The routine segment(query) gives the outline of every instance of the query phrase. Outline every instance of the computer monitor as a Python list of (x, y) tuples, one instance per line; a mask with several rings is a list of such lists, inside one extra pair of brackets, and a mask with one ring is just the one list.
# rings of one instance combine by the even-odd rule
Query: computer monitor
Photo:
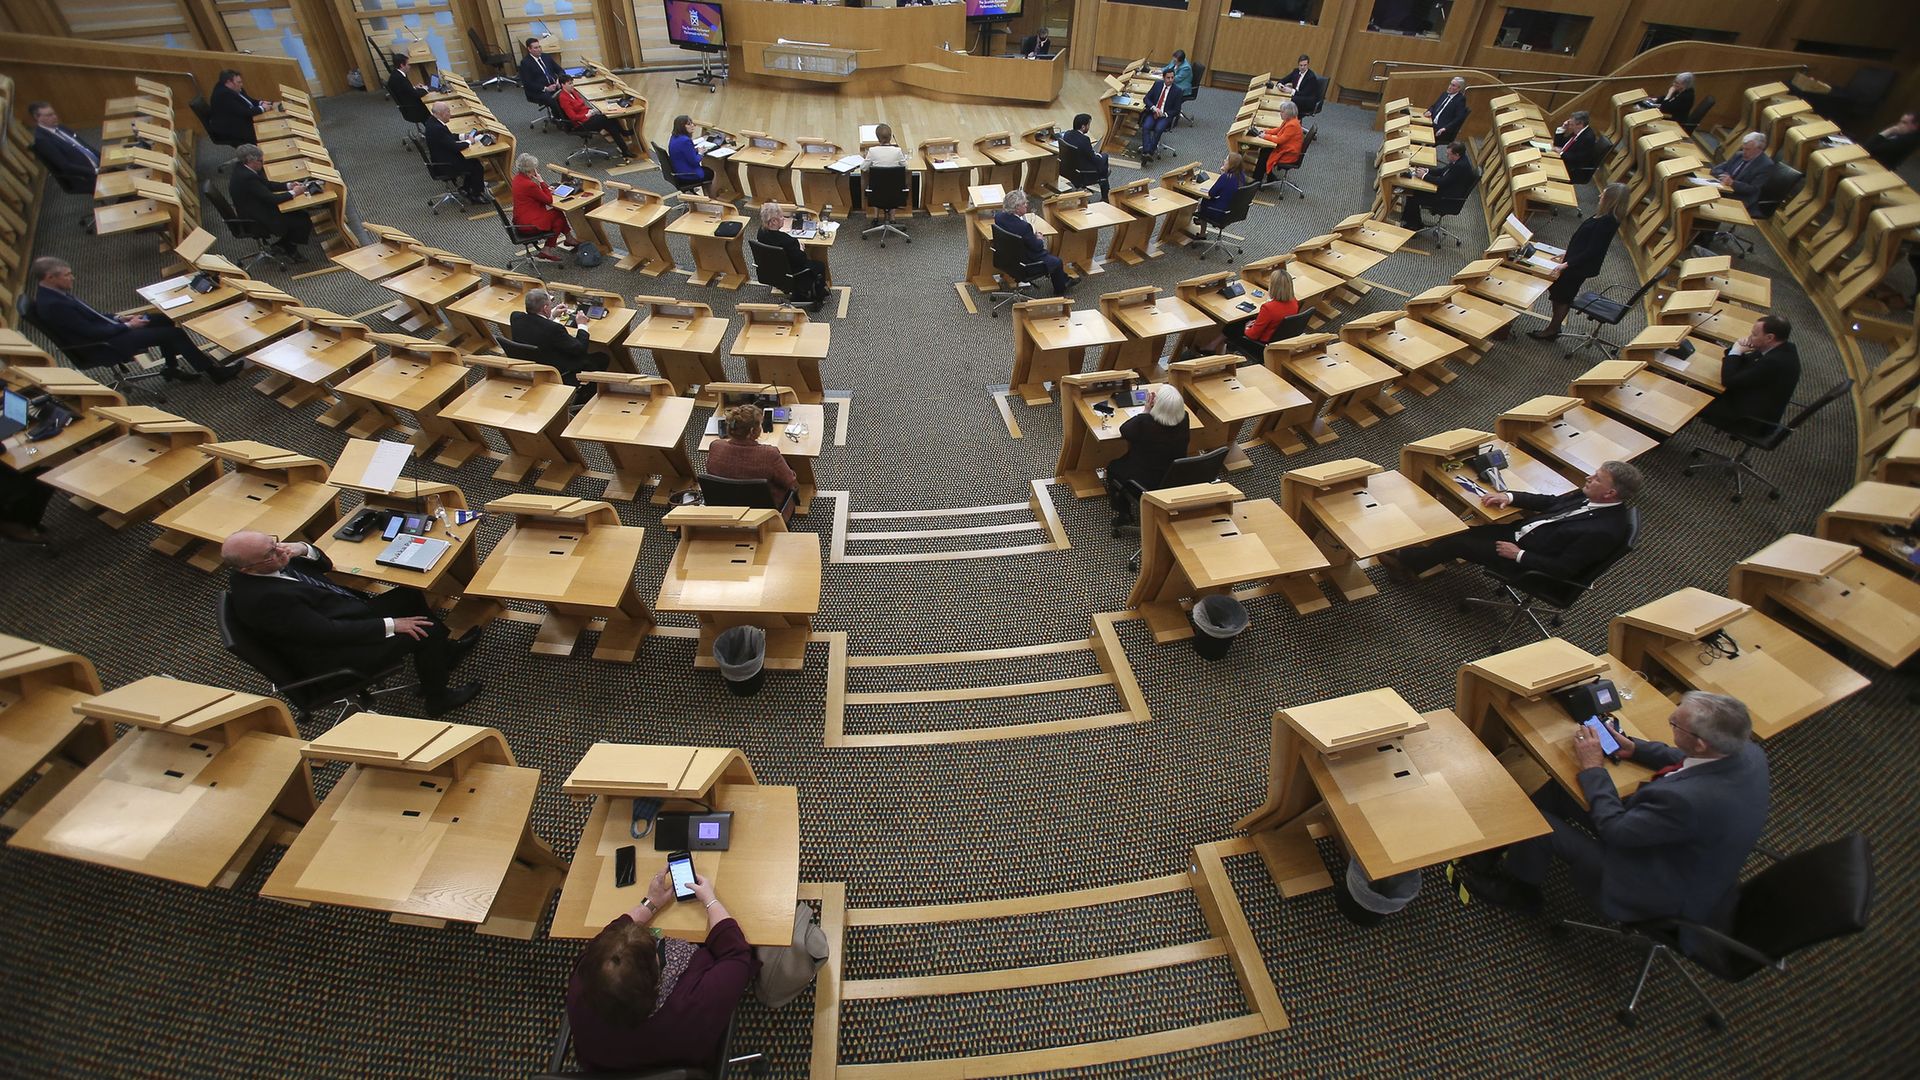
[(23, 395), (11, 390), (6, 390), (0, 398), (0, 439), (9, 438), (26, 428), (29, 421), (29, 412), (28, 401)]
[(723, 51), (725, 47), (724, 18), (721, 4), (691, 0), (664, 0), (668, 37), (673, 44), (688, 50), (714, 52)]
[(966, 0), (966, 18), (970, 21), (1001, 21), (1010, 20), (1021, 15), (1023, 8), (1023, 0)]

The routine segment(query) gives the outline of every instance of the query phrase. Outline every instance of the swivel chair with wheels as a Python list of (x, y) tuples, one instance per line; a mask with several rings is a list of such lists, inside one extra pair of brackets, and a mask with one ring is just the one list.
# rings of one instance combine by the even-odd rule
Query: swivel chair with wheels
[(598, 129), (584, 129), (572, 123), (556, 105), (547, 105), (548, 120), (560, 130), (581, 140), (581, 145), (566, 155), (565, 164), (571, 167), (579, 159), (584, 157), (587, 164), (591, 165), (598, 159), (613, 159), (615, 151), (600, 144), (605, 133)]
[[(68, 342), (39, 319), (33, 305), (30, 292), (24, 292), (16, 297), (15, 308), (23, 324), (37, 331), (53, 345), (55, 352), (72, 367), (89, 373), (114, 390), (128, 390), (139, 381), (161, 377), (165, 370), (162, 366), (141, 372), (136, 358), (122, 358), (103, 342)], [(165, 404), (167, 397), (156, 392), (153, 399)]]
[(1607, 294), (1617, 289), (1624, 289), (1625, 285), (1611, 285), (1598, 292), (1587, 290), (1580, 292), (1571, 304), (1571, 310), (1589, 320), (1588, 328), (1564, 354), (1569, 359), (1588, 348), (1595, 349), (1604, 357), (1612, 357), (1618, 353), (1620, 345), (1604, 336), (1605, 327), (1617, 326), (1629, 312), (1637, 307), (1642, 296), (1658, 282), (1659, 278), (1655, 277), (1642, 284), (1623, 300), (1612, 299)]
[[(1779, 208), (1794, 197), (1804, 180), (1804, 174), (1790, 165), (1776, 161), (1762, 185), (1758, 196), (1749, 213), (1756, 223), (1770, 219)], [(1756, 243), (1745, 236), (1729, 230), (1715, 233), (1714, 239), (1724, 238), (1732, 242), (1742, 256), (1752, 254)]]
[(671, 161), (666, 149), (657, 143), (650, 143), (654, 159), (659, 165), (663, 174), (680, 193), (699, 193), (707, 182), (701, 178), (682, 176), (671, 171)]
[(443, 192), (429, 201), (428, 207), (436, 216), (441, 206), (452, 203), (458, 207), (467, 204), (462, 191), (462, 169), (456, 164), (441, 163), (433, 160), (423, 141), (418, 148), (422, 161), (431, 177), (442, 182), (444, 187)]
[(1056, 153), (1059, 163), (1059, 175), (1076, 189), (1091, 191), (1109, 176), (1087, 152), (1063, 141), (1058, 143)]
[[(1486, 568), (1496, 584), (1496, 595), (1491, 598), (1468, 596), (1458, 602), (1461, 613), (1467, 613), (1476, 605), (1508, 611), (1512, 614), (1495, 643), (1501, 642), (1525, 619), (1530, 620), (1543, 638), (1554, 636), (1547, 626), (1560, 627), (1565, 613), (1594, 588), (1600, 578), (1635, 549), (1639, 537), (1640, 521), (1638, 508), (1628, 507), (1628, 538), (1618, 550), (1576, 578), (1562, 578), (1526, 569), (1517, 563), (1512, 570)], [(1536, 608), (1546, 608), (1549, 617), (1543, 622)]]
[[(1215, 482), (1219, 478), (1231, 447), (1224, 445), (1200, 454), (1179, 458), (1171, 463), (1156, 490)], [(1131, 521), (1115, 524), (1112, 529), (1113, 537), (1121, 537), (1125, 531), (1137, 529), (1140, 521), (1139, 503), (1147, 488), (1135, 481), (1126, 481), (1120, 489), (1128, 504)], [(1137, 548), (1129, 562), (1129, 569), (1137, 574), (1142, 558), (1141, 551)]]
[(560, 234), (554, 231), (537, 229), (517, 224), (510, 218), (507, 209), (495, 200), (492, 206), (509, 242), (517, 248), (518, 252), (506, 261), (504, 268), (512, 272), (515, 268), (530, 269), (537, 273), (542, 264), (551, 261), (540, 257), (547, 247), (548, 241), (557, 238)]
[(1712, 95), (1706, 95), (1699, 103), (1693, 113), (1682, 121), (1681, 125), (1684, 132), (1690, 136), (1694, 134), (1717, 103), (1717, 99)]
[(994, 290), (989, 297), (993, 304), (990, 310), (990, 317), (997, 317), (1001, 309), (1019, 300), (1036, 298), (1030, 286), (1049, 276), (1045, 263), (1028, 250), (1023, 238), (996, 225), (992, 226), (991, 247), (995, 272), (1002, 288)]
[(424, 146), (425, 126), (431, 115), (425, 105), (417, 101), (404, 101), (396, 103), (399, 112), (403, 119), (412, 125), (412, 130), (402, 139), (404, 145)]
[[(1235, 193), (1227, 209), (1221, 212), (1210, 211), (1203, 206), (1196, 211), (1194, 219), (1201, 229), (1199, 241), (1194, 246), (1197, 256), (1202, 260), (1215, 251), (1227, 252), (1227, 261), (1232, 264), (1235, 254), (1244, 254), (1244, 249), (1232, 246), (1226, 238), (1226, 228), (1247, 219), (1252, 201), (1259, 191), (1254, 185), (1243, 184)], [(1212, 237), (1206, 233), (1209, 225), (1216, 230)]]
[[(224, 140), (213, 135), (207, 125), (211, 115), (211, 109), (208, 100), (202, 95), (196, 94), (189, 102), (189, 107), (200, 123), (203, 131), (211, 143), (232, 148), (243, 144)], [(230, 157), (221, 163), (220, 168), (225, 168), (232, 162)]]
[(768, 1064), (763, 1054), (757, 1052), (740, 1055), (733, 1054), (738, 1012), (734, 1013), (712, 1061), (701, 1066), (674, 1066), (627, 1071), (594, 1071), (566, 1068), (572, 1037), (570, 1021), (563, 1009), (560, 1027), (545, 1071), (534, 1075), (531, 1080), (577, 1080), (584, 1077), (593, 1077), (602, 1080), (725, 1080), (739, 1075), (743, 1068), (748, 1075), (759, 1077), (767, 1072)]
[(702, 473), (697, 476), (703, 503), (707, 505), (773, 509), (789, 515), (798, 493), (790, 489), (784, 501), (776, 503), (771, 483), (764, 479), (737, 479), (717, 477), (710, 474)]
[(1422, 233), (1431, 232), (1437, 245), (1443, 237), (1453, 239), (1458, 247), (1462, 245), (1462, 238), (1445, 227), (1444, 222), (1447, 218), (1461, 213), (1477, 187), (1480, 179), (1477, 175), (1473, 184), (1467, 191), (1456, 197), (1443, 198), (1423, 208), (1436, 215), (1436, 223), (1424, 227), (1417, 231)]
[(389, 683), (403, 672), (407, 662), (403, 659), (383, 670), (366, 673), (349, 667), (305, 676), (280, 654), (248, 636), (233, 618), (231, 594), (221, 593), (215, 612), (220, 642), (226, 651), (248, 665), (268, 681), (271, 692), (286, 699), (300, 722), (312, 720), (317, 712), (336, 709), (335, 722), (357, 712), (375, 711), (376, 701), (385, 695), (417, 687), (417, 682)]
[(495, 47), (483, 38), (475, 28), (469, 26), (467, 33), (472, 47), (482, 66), (493, 73), (479, 83), (480, 89), (504, 85), (519, 86), (519, 79), (507, 73), (514, 63), (512, 55)]
[[(95, 190), (95, 181), (65, 173), (56, 168), (55, 163), (44, 155), (36, 144), (34, 153), (41, 161), (48, 173), (63, 193), (86, 197), (90, 206)], [(79, 219), (79, 226), (84, 230), (91, 232), (93, 227), (93, 217), (91, 212)]]
[(907, 206), (909, 199), (909, 182), (908, 169), (904, 166), (867, 168), (864, 180), (863, 195), (870, 214), (874, 211), (880, 211), (880, 222), (862, 231), (862, 240), (878, 232), (883, 249), (889, 235), (896, 235), (910, 244), (912, 237), (894, 223), (894, 214)]
[(254, 220), (238, 216), (227, 198), (209, 181), (203, 181), (201, 187), (202, 196), (212, 204), (230, 235), (237, 240), (252, 240), (256, 249), (240, 259), (239, 264), (242, 270), (250, 271), (255, 264), (264, 260), (284, 271), (288, 264), (271, 246), (278, 240), (273, 232)]
[(1687, 465), (1685, 472), (1689, 475), (1704, 469), (1722, 470), (1731, 474), (1735, 481), (1735, 489), (1729, 501), (1736, 503), (1743, 501), (1745, 480), (1749, 477), (1768, 489), (1768, 499), (1778, 501), (1780, 490), (1746, 461), (1756, 449), (1771, 453), (1816, 413), (1849, 394), (1853, 381), (1849, 378), (1844, 378), (1811, 402), (1803, 406), (1784, 425), (1751, 420), (1730, 428), (1708, 423), (1732, 439), (1742, 447), (1732, 455), (1697, 447), (1689, 455), (1694, 458), (1709, 457), (1715, 460)]
[[(746, 245), (752, 253), (757, 283), (779, 293), (784, 302), (818, 306), (820, 291), (813, 265), (808, 261), (797, 267), (793, 265), (786, 250), (762, 243), (757, 239), (749, 237)], [(801, 299), (814, 296), (813, 300)]]
[[(1290, 188), (1303, 198), (1306, 194), (1304, 189), (1290, 179), (1292, 173), (1302, 167), (1305, 157), (1317, 138), (1317, 127), (1304, 128), (1300, 153), (1290, 160), (1278, 160), (1270, 162), (1266, 173), (1262, 178), (1258, 186), (1263, 190), (1270, 184), (1277, 184), (1283, 189)], [(1284, 189), (1279, 197), (1284, 198)]]

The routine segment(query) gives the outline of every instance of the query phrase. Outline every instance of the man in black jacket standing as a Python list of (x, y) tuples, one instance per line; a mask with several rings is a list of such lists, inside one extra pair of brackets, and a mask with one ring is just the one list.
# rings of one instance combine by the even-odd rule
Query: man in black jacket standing
[(232, 534), (222, 545), (222, 561), (230, 571), (229, 593), (234, 617), (247, 634), (307, 676), (348, 668), (373, 675), (411, 654), (430, 716), (437, 716), (474, 699), (483, 689), (478, 680), (449, 688), (449, 674), (480, 636), (476, 630), (455, 644), (417, 589), (399, 587), (373, 597), (338, 584), (325, 576), (333, 567), (325, 553), (305, 542), (284, 542), (255, 530)]
[(34, 102), (29, 105), (29, 114), (34, 124), (34, 150), (50, 170), (75, 187), (92, 188), (96, 181), (99, 162), (98, 153), (78, 137), (72, 130), (61, 125), (56, 110), (49, 102)]
[(1492, 492), (1481, 497), (1482, 505), (1496, 509), (1514, 506), (1534, 513), (1525, 523), (1479, 525), (1424, 546), (1410, 548), (1382, 559), (1396, 575), (1417, 575), (1434, 566), (1457, 558), (1494, 568), (1516, 567), (1563, 579), (1577, 579), (1620, 550), (1630, 538), (1631, 524), (1628, 505), (1644, 484), (1641, 470), (1627, 462), (1607, 461), (1588, 477), (1580, 491), (1554, 497), (1525, 492)]
[(1402, 216), (1402, 226), (1416, 231), (1425, 227), (1421, 214), (1422, 208), (1434, 208), (1467, 195), (1479, 178), (1462, 142), (1456, 141), (1449, 145), (1447, 163), (1436, 169), (1415, 169), (1415, 176), (1436, 186), (1436, 192), (1410, 192), (1405, 199)]
[(450, 169), (457, 174), (464, 198), (473, 203), (491, 202), (491, 195), (486, 189), (483, 167), (479, 161), (465, 158), (463, 153), (469, 144), (455, 135), (446, 123), (451, 116), (451, 105), (441, 100), (431, 107), (425, 129), (429, 161), (443, 169)]
[(276, 183), (265, 178), (263, 153), (258, 146), (247, 144), (238, 148), (229, 184), (229, 194), (235, 213), (269, 231), (277, 238), (275, 249), (282, 255), (301, 262), (306, 261), (298, 249), (312, 238), (312, 220), (304, 210), (285, 212), (279, 205), (294, 198), (300, 186), (294, 182)]
[(1436, 144), (1451, 142), (1455, 140), (1470, 111), (1465, 95), (1467, 84), (1463, 77), (1454, 77), (1444, 92), (1426, 112), (1434, 130)]
[(1699, 415), (1708, 423), (1723, 430), (1758, 431), (1779, 423), (1797, 388), (1801, 368), (1796, 348), (1789, 340), (1792, 324), (1782, 316), (1768, 315), (1756, 321), (1748, 336), (1733, 346), (1724, 357), (1721, 380), (1725, 389)]

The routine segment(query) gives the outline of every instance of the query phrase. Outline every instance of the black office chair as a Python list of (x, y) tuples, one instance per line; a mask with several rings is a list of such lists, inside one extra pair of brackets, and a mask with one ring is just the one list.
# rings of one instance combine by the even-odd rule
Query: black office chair
[[(33, 151), (62, 192), (72, 195), (80, 195), (86, 198), (90, 204), (95, 191), (96, 179), (71, 175), (60, 171), (52, 160), (45, 155), (36, 142)], [(93, 217), (90, 213), (79, 219), (79, 227), (91, 233), (93, 226)]]
[(1684, 132), (1690, 136), (1694, 134), (1717, 103), (1716, 97), (1712, 95), (1706, 95), (1698, 104), (1693, 113), (1688, 117), (1682, 120), (1681, 125)]
[[(1272, 184), (1277, 184), (1283, 188), (1290, 188), (1304, 198), (1306, 192), (1289, 178), (1292, 172), (1302, 167), (1305, 157), (1317, 138), (1317, 127), (1305, 127), (1303, 131), (1302, 145), (1299, 154), (1290, 160), (1279, 160), (1270, 162), (1258, 185), (1261, 190)], [(1284, 199), (1284, 190), (1279, 197)]]
[[(189, 100), (189, 107), (199, 121), (204, 132), (209, 140), (217, 145), (235, 147), (243, 143), (227, 141), (214, 136), (208, 126), (211, 113), (210, 105), (205, 96), (197, 94)], [(231, 162), (223, 161), (221, 167), (225, 167)]]
[(1000, 310), (1018, 300), (1035, 298), (1035, 294), (1030, 288), (1035, 282), (1049, 277), (1044, 261), (1029, 250), (1023, 238), (994, 224), (991, 233), (991, 246), (994, 269), (1002, 287), (993, 291), (988, 298), (993, 302), (989, 315), (996, 318)]
[(239, 260), (240, 269), (249, 271), (257, 263), (264, 260), (270, 262), (283, 272), (287, 267), (287, 261), (271, 248), (277, 238), (272, 231), (254, 220), (238, 216), (227, 197), (209, 180), (201, 182), (202, 197), (212, 204), (230, 235), (237, 240), (252, 240), (256, 249)]
[(1197, 63), (1191, 63), (1193, 73), (1192, 90), (1184, 96), (1182, 103), (1182, 113), (1176, 120), (1176, 124), (1183, 121), (1190, 126), (1197, 122), (1195, 116), (1187, 110), (1197, 99), (1203, 86), (1206, 69), (1204, 65)]
[[(1756, 200), (1749, 212), (1755, 223), (1770, 219), (1779, 208), (1794, 197), (1804, 180), (1804, 174), (1787, 164), (1776, 161), (1761, 188)], [(1715, 239), (1724, 238), (1735, 244), (1741, 257), (1755, 251), (1755, 242), (1738, 233), (1724, 231), (1713, 234)]]
[(553, 121), (553, 110), (550, 98), (538, 87), (521, 84), (525, 100), (538, 107), (539, 113), (529, 124), (530, 128), (535, 127), (550, 128)]
[(552, 261), (540, 257), (547, 249), (547, 242), (560, 236), (558, 232), (519, 225), (512, 220), (506, 208), (495, 199), (491, 204), (510, 244), (515, 245), (519, 251), (505, 262), (504, 268), (510, 271), (530, 268), (537, 274), (542, 266)]
[[(747, 245), (753, 257), (757, 282), (779, 294), (784, 302), (817, 306), (819, 291), (814, 268), (809, 260), (795, 267), (784, 249), (760, 242), (757, 238), (748, 237)], [(817, 297), (813, 300), (801, 299), (804, 297)]]
[(1461, 237), (1445, 227), (1444, 223), (1445, 219), (1461, 213), (1477, 188), (1481, 178), (1477, 174), (1466, 192), (1456, 197), (1444, 198), (1425, 206), (1425, 210), (1434, 214), (1436, 218), (1435, 222), (1417, 231), (1421, 233), (1432, 233), (1437, 246), (1443, 237), (1454, 239), (1457, 247), (1461, 246), (1463, 242)]
[[(1567, 934), (1576, 929), (1637, 941), (1646, 951), (1631, 997), (1615, 1017), (1624, 1027), (1638, 1024), (1637, 1007), (1657, 959), (1665, 957), (1684, 977), (1698, 999), (1708, 1010), (1702, 1020), (1712, 1029), (1726, 1028), (1728, 1021), (1680, 959), (1681, 954), (1725, 982), (1738, 983), (1763, 970), (1785, 972), (1787, 958), (1800, 950), (1865, 931), (1869, 921), (1874, 893), (1872, 848), (1864, 834), (1853, 833), (1785, 858), (1760, 848), (1772, 864), (1738, 887), (1724, 929), (1677, 918), (1654, 919), (1613, 927), (1567, 919), (1555, 925), (1555, 933)], [(1688, 935), (1689, 951), (1683, 952), (1682, 931)]]
[[(1200, 454), (1180, 458), (1171, 463), (1156, 490), (1213, 482), (1219, 478), (1231, 446), (1224, 445)], [(1126, 481), (1122, 489), (1130, 507), (1131, 521), (1112, 526), (1112, 535), (1119, 539), (1126, 531), (1138, 529), (1140, 520), (1139, 503), (1146, 489), (1136, 481)], [(1142, 552), (1137, 549), (1129, 560), (1129, 570), (1137, 573), (1142, 559)]]
[(407, 662), (403, 659), (381, 671), (369, 673), (348, 667), (306, 676), (280, 654), (247, 636), (233, 617), (231, 595), (222, 591), (216, 609), (216, 621), (221, 644), (226, 651), (248, 665), (268, 681), (271, 692), (285, 698), (300, 722), (312, 721), (317, 711), (338, 708), (335, 722), (357, 712), (372, 711), (379, 697), (416, 687), (415, 682), (389, 683), (403, 673)]
[(1058, 142), (1056, 153), (1059, 162), (1059, 175), (1076, 189), (1090, 191), (1099, 186), (1107, 174), (1089, 152), (1066, 142)]
[(671, 162), (667, 150), (655, 142), (651, 144), (654, 159), (659, 165), (663, 174), (680, 193), (700, 193), (706, 183), (703, 179), (695, 177), (687, 177), (671, 172)]
[(868, 167), (863, 182), (863, 195), (870, 217), (873, 211), (880, 211), (880, 223), (867, 227), (861, 234), (863, 240), (878, 232), (883, 249), (889, 235), (897, 235), (910, 244), (912, 239), (908, 233), (894, 223), (894, 214), (909, 205), (909, 170), (904, 166), (889, 167)]
[[(1511, 569), (1486, 568), (1486, 572), (1496, 583), (1495, 595), (1491, 598), (1468, 596), (1459, 601), (1457, 607), (1464, 615), (1475, 605), (1510, 611), (1511, 616), (1496, 641), (1501, 643), (1524, 618), (1533, 622), (1543, 639), (1554, 636), (1547, 626), (1560, 627), (1565, 613), (1594, 588), (1599, 579), (1636, 548), (1642, 520), (1636, 507), (1628, 507), (1628, 537), (1620, 548), (1578, 577), (1562, 578), (1526, 569), (1517, 564)], [(1543, 622), (1536, 608), (1546, 608), (1549, 617)]]
[[(1283, 319), (1271, 337), (1272, 342), (1279, 342), (1308, 333), (1311, 329), (1311, 320), (1318, 313), (1313, 307), (1303, 307), (1300, 311)], [(1225, 332), (1230, 346), (1253, 362), (1263, 362), (1266, 344), (1244, 337), (1244, 328), (1251, 323), (1235, 324)]]
[(468, 27), (467, 34), (475, 54), (483, 67), (491, 70), (492, 74), (480, 83), (481, 89), (502, 85), (519, 86), (518, 78), (507, 73), (514, 62), (512, 55), (495, 47), (480, 36), (476, 28)]
[(1876, 111), (1891, 91), (1899, 76), (1897, 71), (1889, 68), (1863, 67), (1856, 70), (1846, 84), (1829, 92), (1794, 91), (1806, 100), (1823, 116), (1843, 126), (1868, 118)]
[(581, 145), (569, 153), (565, 159), (567, 166), (573, 166), (577, 159), (584, 157), (590, 166), (598, 158), (611, 159), (616, 156), (614, 150), (599, 144), (603, 139), (610, 143), (611, 139), (604, 130), (579, 128), (556, 105), (547, 106), (550, 122), (560, 130), (581, 140)]
[(463, 208), (467, 204), (463, 191), (463, 170), (456, 164), (447, 164), (434, 161), (426, 144), (423, 140), (417, 148), (423, 163), (431, 177), (442, 182), (445, 190), (428, 202), (429, 209), (437, 216), (439, 208), (449, 202)]
[(1613, 144), (1596, 129), (1590, 129), (1595, 143), (1595, 151), (1590, 163), (1578, 166), (1569, 164), (1565, 166), (1568, 173), (1569, 182), (1576, 185), (1583, 185), (1591, 182), (1600, 165), (1613, 150)]
[(724, 478), (701, 472), (697, 478), (703, 503), (707, 505), (773, 509), (790, 516), (789, 508), (796, 502), (797, 492), (790, 490), (785, 500), (779, 503), (775, 503), (771, 483), (764, 479), (740, 479)]
[[(100, 382), (116, 390), (130, 391), (136, 382), (162, 377), (165, 367), (156, 367), (150, 370), (139, 370), (137, 358), (123, 359), (103, 342), (68, 342), (39, 319), (33, 305), (31, 291), (24, 291), (15, 298), (15, 307), (22, 323), (39, 332), (70, 366), (89, 373)], [(155, 391), (152, 398), (163, 405), (167, 400), (165, 395)]]
[(1715, 460), (1688, 465), (1684, 471), (1689, 475), (1704, 469), (1725, 470), (1735, 479), (1735, 490), (1729, 501), (1736, 503), (1743, 501), (1745, 479), (1749, 477), (1768, 488), (1768, 499), (1778, 501), (1780, 490), (1746, 461), (1755, 450), (1771, 452), (1820, 410), (1848, 395), (1853, 384), (1851, 378), (1843, 378), (1812, 402), (1800, 407), (1798, 412), (1783, 424), (1750, 419), (1727, 428), (1707, 420), (1708, 426), (1720, 431), (1741, 446), (1732, 456), (1697, 446), (1689, 454), (1694, 458), (1710, 457)]
[(723, 1080), (738, 1075), (743, 1065), (747, 1074), (756, 1077), (765, 1075), (769, 1066), (763, 1054), (757, 1052), (740, 1055), (733, 1054), (738, 1015), (737, 1008), (730, 1020), (713, 1061), (705, 1066), (674, 1066), (636, 1071), (628, 1070), (603, 1071), (566, 1068), (571, 1044), (571, 1022), (563, 1008), (560, 1027), (545, 1071), (534, 1075), (531, 1080), (576, 1080), (583, 1077), (592, 1077), (598, 1080)]
[(1598, 349), (1603, 358), (1611, 358), (1618, 353), (1620, 345), (1605, 336), (1604, 329), (1619, 325), (1629, 311), (1636, 309), (1643, 295), (1659, 281), (1657, 276), (1642, 284), (1623, 300), (1613, 299), (1606, 294), (1618, 289), (1625, 289), (1622, 284), (1611, 285), (1598, 292), (1587, 290), (1578, 293), (1570, 306), (1571, 310), (1590, 321), (1588, 328), (1564, 354), (1568, 359), (1589, 348)]
[(404, 144), (416, 147), (424, 146), (425, 126), (430, 116), (428, 108), (417, 100), (410, 100), (396, 103), (399, 112), (403, 119), (412, 125), (412, 129), (402, 140)]
[[(1194, 220), (1200, 225), (1201, 231), (1198, 243), (1193, 245), (1199, 258), (1204, 261), (1208, 255), (1217, 250), (1228, 252), (1227, 261), (1232, 264), (1235, 254), (1244, 254), (1243, 248), (1233, 247), (1227, 240), (1226, 227), (1245, 220), (1258, 190), (1256, 186), (1244, 183), (1236, 191), (1226, 211), (1214, 212), (1202, 206), (1194, 215)], [(1218, 231), (1210, 237), (1206, 231), (1210, 225)]]

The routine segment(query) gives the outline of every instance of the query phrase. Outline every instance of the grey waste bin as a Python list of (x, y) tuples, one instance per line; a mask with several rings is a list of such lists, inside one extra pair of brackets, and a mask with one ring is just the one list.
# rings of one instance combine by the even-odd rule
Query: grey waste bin
[(1415, 870), (1376, 880), (1369, 878), (1361, 868), (1358, 861), (1349, 857), (1343, 884), (1334, 889), (1337, 908), (1351, 921), (1361, 926), (1371, 926), (1408, 905), (1419, 893), (1422, 881), (1422, 871)]
[(1226, 656), (1233, 638), (1245, 630), (1250, 620), (1247, 610), (1241, 602), (1231, 596), (1222, 594), (1204, 597), (1192, 607), (1190, 618), (1196, 632), (1193, 639), (1195, 650), (1205, 659), (1218, 661)]
[(766, 646), (765, 631), (757, 626), (737, 626), (724, 631), (715, 638), (713, 649), (714, 657), (730, 691), (739, 696), (749, 696), (758, 692), (763, 681)]

